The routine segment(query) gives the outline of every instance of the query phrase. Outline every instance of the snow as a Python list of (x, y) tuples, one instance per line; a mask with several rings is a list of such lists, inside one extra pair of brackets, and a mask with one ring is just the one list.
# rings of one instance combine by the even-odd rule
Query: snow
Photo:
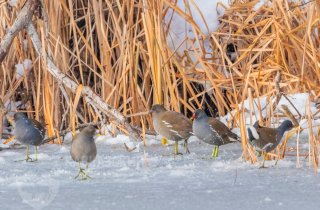
[[(180, 9), (188, 15), (192, 17), (193, 20), (205, 36), (209, 36), (209, 34), (217, 30), (219, 26), (219, 19), (224, 13), (224, 7), (219, 4), (222, 4), (227, 7), (229, 6), (229, 0), (219, 0), (215, 1), (201, 0), (178, 0), (177, 5)], [(165, 17), (165, 21), (167, 25), (170, 23), (168, 41), (170, 48), (182, 55), (185, 50), (187, 50), (193, 62), (195, 62), (198, 56), (202, 54), (202, 52), (194, 52), (193, 45), (197, 48), (199, 47), (199, 43), (194, 43), (193, 39), (198, 36), (190, 22), (187, 22), (182, 16), (178, 14), (173, 10), (169, 9)], [(207, 39), (203, 40), (207, 53), (212, 52)], [(198, 64), (197, 67), (200, 68), (202, 64)], [(198, 8), (199, 10), (195, 9)]]
[(8, 4), (12, 7), (17, 7), (19, 0), (8, 0)]
[(24, 63), (19, 63), (15, 65), (16, 71), (16, 79), (18, 79), (22, 77), (24, 75), (25, 71), (27, 71), (31, 69), (32, 67), (32, 61), (30, 59), (26, 59), (22, 62)]
[[(298, 110), (302, 117), (306, 117), (308, 113), (307, 109), (308, 107), (308, 101), (310, 101), (310, 107), (311, 115), (317, 114), (318, 110), (315, 103), (311, 101), (309, 93), (298, 93), (294, 94), (288, 94), (287, 97), (290, 101), (289, 102), (286, 98), (282, 96), (276, 108), (276, 112), (281, 112), (282, 108), (280, 106), (285, 105), (288, 107), (292, 114), (298, 116), (298, 112), (295, 110)], [(262, 112), (262, 116), (265, 117), (267, 116), (267, 113), (270, 109), (270, 105), (268, 101), (266, 96), (253, 99), (252, 105), (250, 108), (250, 102), (247, 98), (243, 103), (239, 104), (239, 109), (244, 108), (246, 111), (245, 116), (246, 122), (249, 126), (251, 120), (250, 117), (250, 111), (253, 117), (252, 124), (259, 119), (259, 113), (258, 104), (260, 104)], [(226, 122), (237, 112), (234, 109), (233, 111), (225, 116), (221, 117), (222, 122)], [(304, 118), (300, 122), (301, 128), (308, 128), (307, 122)], [(320, 125), (320, 120), (314, 120), (314, 125)], [(318, 113), (315, 117), (319, 116), (320, 113)], [(274, 102), (274, 100), (271, 101)]]
[[(241, 160), (241, 146), (238, 142), (220, 147), (219, 157), (215, 159), (209, 159), (213, 147), (194, 139), (189, 145), (191, 154), (174, 157), (170, 154), (173, 150), (172, 145), (164, 149), (159, 142), (145, 147), (141, 144), (140, 152), (127, 152), (122, 143), (110, 143), (109, 139), (100, 138), (97, 142), (98, 154), (96, 160), (90, 164), (89, 174), (93, 179), (85, 181), (75, 180), (74, 177), (77, 172), (77, 163), (72, 161), (69, 153), (70, 143), (62, 146), (48, 144), (40, 147), (38, 163), (14, 162), (24, 157), (25, 148), (21, 146), (13, 150), (0, 150), (0, 197), (1, 209), (155, 209), (240, 209), (267, 209), (272, 205), (273, 209), (289, 209), (294, 210), (303, 209), (317, 209), (320, 203), (317, 195), (320, 190), (319, 178), (307, 166), (307, 159), (301, 158), (302, 168), (296, 168), (295, 157), (287, 156), (274, 167), (275, 161), (267, 161), (268, 169), (258, 169), (260, 163), (253, 165)], [(117, 139), (123, 142), (127, 142), (128, 137), (120, 135)], [(147, 142), (155, 138), (149, 136)], [(181, 144), (179, 150), (184, 151)]]
[(259, 0), (255, 6), (254, 5), (253, 10), (257, 11), (258, 10), (263, 6), (265, 5), (271, 7), (272, 5), (271, 1), (269, 0)]

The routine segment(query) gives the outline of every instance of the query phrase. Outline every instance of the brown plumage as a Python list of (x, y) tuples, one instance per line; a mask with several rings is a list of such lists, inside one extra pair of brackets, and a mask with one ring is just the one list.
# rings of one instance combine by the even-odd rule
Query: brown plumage
[[(70, 153), (73, 160), (79, 163), (79, 172), (77, 176), (75, 178), (79, 177), (81, 175), (83, 179), (85, 179), (89, 178), (88, 173), (88, 164), (93, 161), (96, 157), (97, 151), (96, 146), (94, 141), (94, 137), (96, 130), (93, 126), (89, 126), (85, 128), (84, 128), (80, 133), (76, 135), (75, 139), (72, 141)], [(83, 162), (87, 165), (86, 166), (85, 173), (83, 168), (81, 168), (80, 163)]]
[[(259, 121), (256, 121), (254, 125), (253, 124), (254, 129), (250, 128), (246, 129), (248, 130), (249, 141), (258, 151), (264, 149), (265, 149), (269, 150), (267, 145), (279, 144), (284, 133), (289, 130), (293, 128), (291, 121), (287, 120), (283, 122), (282, 122), (280, 126), (277, 128), (275, 128), (263, 127), (259, 125)], [(266, 151), (269, 152), (271, 151)]]
[(167, 111), (163, 106), (163, 105), (156, 104), (152, 106), (151, 110), (153, 121), (154, 128), (156, 132), (169, 140), (171, 140), (177, 142), (183, 140), (187, 141), (187, 140), (192, 134), (192, 124), (190, 120), (186, 117), (180, 113), (173, 111)]

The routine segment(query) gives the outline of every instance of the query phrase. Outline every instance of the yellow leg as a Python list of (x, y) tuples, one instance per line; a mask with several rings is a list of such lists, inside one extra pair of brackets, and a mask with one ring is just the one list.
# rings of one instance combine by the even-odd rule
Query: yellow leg
[(29, 156), (29, 145), (26, 145), (26, 159), (24, 159), (28, 162), (33, 162), (33, 161)]
[(215, 154), (215, 146), (212, 151), (212, 153), (211, 157), (213, 158)]
[(190, 154), (190, 152), (188, 148), (188, 140), (185, 140), (184, 143), (185, 152), (186, 154)]
[(76, 177), (73, 178), (76, 179), (80, 176), (81, 176), (83, 180), (84, 171), (83, 173), (84, 169), (81, 168), (81, 165), (79, 161), (78, 164), (79, 169), (78, 173)]
[(179, 154), (178, 149), (178, 141), (175, 141), (174, 150), (174, 155), (178, 155)]
[(88, 163), (86, 163), (85, 175), (84, 180), (91, 178), (90, 179), (92, 178), (88, 175)]
[(217, 157), (218, 157), (219, 147), (220, 146), (214, 146), (212, 153), (211, 157), (212, 155), (212, 158)]
[(216, 157), (218, 157), (219, 150), (219, 146), (216, 146), (216, 147), (215, 151), (216, 149), (215, 156)]

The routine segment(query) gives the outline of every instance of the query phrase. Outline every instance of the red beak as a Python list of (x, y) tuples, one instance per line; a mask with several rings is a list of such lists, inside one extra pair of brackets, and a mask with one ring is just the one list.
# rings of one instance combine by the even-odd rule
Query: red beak
[(191, 118), (193, 121), (196, 117), (196, 116), (194, 112)]

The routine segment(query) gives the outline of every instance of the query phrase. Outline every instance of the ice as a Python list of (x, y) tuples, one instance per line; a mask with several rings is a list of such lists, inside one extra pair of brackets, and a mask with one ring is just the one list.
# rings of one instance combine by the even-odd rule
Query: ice
[[(287, 156), (274, 167), (275, 161), (266, 161), (267, 169), (257, 169), (262, 162), (252, 165), (242, 160), (241, 155), (242, 151), (240, 142), (220, 147), (219, 157), (215, 159), (209, 158), (213, 147), (202, 142), (194, 141), (189, 144), (190, 155), (180, 155), (174, 158), (172, 145), (164, 149), (160, 142), (145, 147), (141, 143), (139, 152), (134, 153), (126, 151), (123, 144), (112, 144), (106, 139), (97, 144), (98, 154), (96, 159), (89, 167), (89, 174), (93, 179), (85, 181), (74, 180), (74, 177), (77, 173), (77, 163), (73, 162), (69, 154), (70, 143), (62, 146), (49, 144), (39, 147), (39, 161), (31, 163), (14, 161), (24, 158), (25, 148), (0, 151), (0, 193), (1, 209), (155, 209), (213, 209), (239, 209), (240, 204), (242, 209), (265, 209), (274, 202), (273, 209), (280, 209), (284, 206), (288, 209), (296, 210), (301, 209), (316, 209), (320, 203), (317, 193), (320, 189), (320, 185), (316, 185), (318, 178), (314, 171), (305, 166), (308, 160), (304, 158), (300, 160), (305, 168), (296, 168), (296, 156)], [(126, 142), (128, 137), (121, 135), (115, 138), (122, 142)], [(147, 142), (155, 137), (148, 136)], [(30, 153), (35, 153), (32, 146)], [(178, 150), (183, 151), (182, 144)]]
[[(63, 145), (48, 144), (40, 147), (37, 162), (28, 163), (21, 161), (25, 156), (25, 146), (21, 145), (13, 149), (6, 145), (0, 144), (0, 178), (0, 197), (1, 209), (139, 209), (213, 209), (240, 209), (267, 209), (272, 205), (273, 209), (288, 209), (293, 210), (306, 209), (317, 209), (320, 204), (317, 194), (320, 190), (319, 179), (308, 159), (305, 155), (309, 153), (308, 130), (292, 136), (287, 143), (287, 147), (296, 148), (298, 139), (299, 154), (304, 155), (296, 159), (297, 150), (286, 151), (286, 156), (275, 165), (276, 160), (266, 161), (267, 169), (258, 169), (262, 162), (261, 156), (258, 163), (252, 164), (243, 160), (242, 155), (242, 146), (238, 142), (220, 147), (219, 157), (211, 159), (212, 146), (200, 141), (193, 135), (189, 140), (189, 149), (192, 154), (173, 156), (173, 142), (169, 141), (168, 147), (161, 144), (161, 136), (146, 135), (146, 146), (141, 142), (131, 141), (127, 135), (119, 134), (114, 137), (108, 134), (96, 137), (98, 156), (89, 166), (89, 174), (93, 179), (85, 181), (74, 180), (74, 176), (78, 173), (78, 164), (72, 161), (70, 154), (71, 133), (67, 134)], [(305, 118), (307, 104), (310, 96), (307, 92), (287, 96)], [(282, 104), (288, 105), (289, 109), (296, 114), (290, 103), (282, 97), (278, 107)], [(268, 107), (265, 96), (258, 99), (263, 107)], [(313, 114), (317, 112), (316, 104), (311, 101), (310, 108)], [(307, 119), (303, 119), (299, 122), (301, 127), (308, 128)], [(179, 151), (184, 152), (183, 140), (179, 144)], [(30, 147), (29, 152), (34, 159), (34, 147)], [(246, 101), (241, 106), (248, 108), (250, 102)], [(232, 130), (239, 135), (239, 127)], [(319, 120), (313, 120), (313, 124), (319, 125)], [(222, 118), (227, 124), (228, 115)], [(247, 112), (246, 121), (249, 125), (249, 116)], [(126, 151), (125, 144), (131, 152)], [(317, 131), (317, 125), (312, 130)]]

